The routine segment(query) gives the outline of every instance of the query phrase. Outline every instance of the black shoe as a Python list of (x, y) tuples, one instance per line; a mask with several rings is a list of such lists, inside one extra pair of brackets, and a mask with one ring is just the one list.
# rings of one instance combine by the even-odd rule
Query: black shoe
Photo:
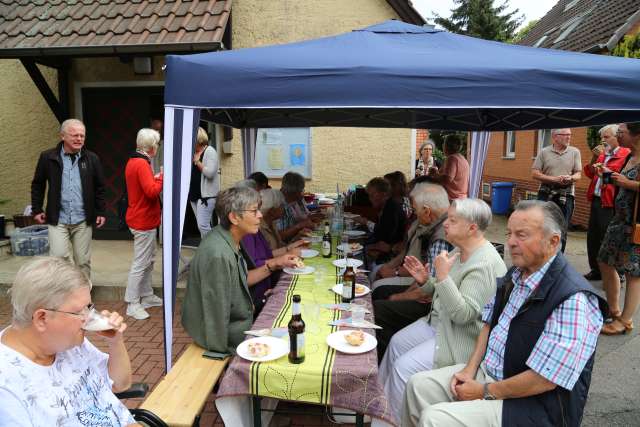
[(584, 275), (584, 278), (587, 280), (592, 281), (597, 280), (601, 280), (601, 274), (592, 270), (588, 273)]

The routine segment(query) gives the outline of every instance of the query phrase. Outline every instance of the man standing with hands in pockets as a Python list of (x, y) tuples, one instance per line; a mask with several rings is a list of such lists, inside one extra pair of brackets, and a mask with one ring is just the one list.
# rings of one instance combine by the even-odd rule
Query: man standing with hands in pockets
[[(36, 222), (49, 225), (49, 235), (50, 255), (67, 258), (70, 244), (76, 265), (90, 278), (91, 256), (92, 224), (102, 228), (104, 224), (105, 192), (103, 170), (98, 156), (84, 147), (86, 131), (83, 123), (76, 119), (68, 119), (63, 122), (60, 129), (60, 142), (53, 148), (40, 153), (31, 187), (32, 211)], [(47, 187), (47, 207), (43, 209), (45, 189)]]

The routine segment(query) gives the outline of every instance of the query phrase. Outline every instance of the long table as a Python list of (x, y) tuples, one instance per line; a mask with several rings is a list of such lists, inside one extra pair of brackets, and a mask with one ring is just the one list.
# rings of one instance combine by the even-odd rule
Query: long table
[[(348, 317), (349, 313), (320, 308), (318, 319), (305, 318), (304, 303), (323, 304), (340, 303), (340, 296), (329, 289), (336, 284), (336, 268), (332, 265), (333, 257), (329, 259), (318, 257), (305, 259), (305, 264), (315, 268), (317, 272), (307, 275), (291, 275), (283, 273), (261, 313), (253, 325), (253, 329), (286, 327), (291, 317), (291, 299), (294, 294), (301, 295), (303, 310), (302, 314), (305, 321), (306, 357), (302, 364), (291, 364), (286, 356), (272, 362), (252, 362), (234, 356), (222, 381), (216, 398), (247, 396), (252, 397), (254, 410), (253, 425), (257, 427), (261, 424), (259, 401), (264, 398), (304, 403), (351, 410), (357, 414), (356, 423), (362, 425), (363, 414), (393, 425), (399, 424), (390, 410), (387, 399), (378, 380), (377, 349), (361, 354), (343, 354), (326, 345), (326, 337), (331, 333), (348, 327), (329, 326), (329, 322), (344, 316)], [(370, 294), (362, 297), (371, 313), (365, 319), (373, 322), (373, 312)], [(365, 274), (359, 273), (356, 280), (360, 284), (369, 285)], [(373, 330), (366, 328), (365, 332), (375, 335)], [(316, 279), (315, 275), (320, 275), (321, 279)]]

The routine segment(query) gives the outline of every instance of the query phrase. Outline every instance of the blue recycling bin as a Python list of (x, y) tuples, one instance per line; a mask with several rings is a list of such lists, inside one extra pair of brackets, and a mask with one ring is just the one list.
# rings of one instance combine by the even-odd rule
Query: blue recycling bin
[(492, 213), (496, 214), (503, 215), (507, 214), (511, 204), (512, 193), (514, 184), (510, 182), (493, 182), (492, 185), (491, 201)]

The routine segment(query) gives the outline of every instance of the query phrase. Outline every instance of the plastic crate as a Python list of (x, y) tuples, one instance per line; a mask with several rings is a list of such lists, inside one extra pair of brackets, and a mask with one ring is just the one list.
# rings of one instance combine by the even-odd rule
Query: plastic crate
[(12, 253), (17, 256), (27, 256), (46, 255), (49, 251), (48, 226), (44, 225), (34, 225), (15, 229), (11, 234), (11, 243)]

